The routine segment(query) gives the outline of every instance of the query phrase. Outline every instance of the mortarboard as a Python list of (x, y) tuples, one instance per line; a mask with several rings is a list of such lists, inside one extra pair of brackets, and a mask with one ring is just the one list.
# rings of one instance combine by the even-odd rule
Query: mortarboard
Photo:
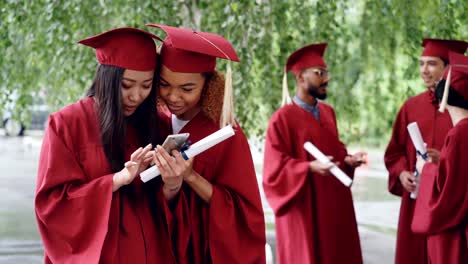
[[(216, 62), (216, 58), (239, 62), (239, 59), (233, 47), (226, 39), (219, 35), (212, 33), (203, 32), (157, 24), (147, 24), (147, 26), (159, 28), (163, 30), (166, 34), (160, 53), (162, 64), (174, 72), (193, 73), (198, 73), (211, 72), (215, 70)], [(220, 123), (221, 128), (229, 124), (235, 125), (232, 80), (232, 71), (228, 62), (225, 80), (225, 86), (223, 104)]]
[(156, 65), (156, 47), (153, 38), (158, 39), (158, 37), (148, 32), (139, 29), (125, 27), (127, 28), (117, 28), (79, 41), (79, 43), (95, 49), (96, 57), (100, 64), (107, 65), (117, 66), (122, 68), (140, 71), (147, 71), (155, 69)]
[(458, 53), (453, 52), (449, 52), (449, 60), (450, 64), (445, 71), (443, 77), (446, 81), (439, 111), (443, 113), (447, 104), (449, 91), (449, 87), (451, 87), (455, 90), (468, 102), (468, 57)]
[(448, 61), (449, 59), (448, 53), (450, 51), (462, 54), (465, 53), (468, 46), (468, 43), (464, 41), (456, 40), (435, 39), (431, 38), (424, 38), (422, 45), (424, 49), (421, 56), (429, 56), (442, 58), (444, 60)]
[(288, 57), (284, 72), (283, 79), (283, 85), (282, 105), (289, 104), (291, 100), (288, 90), (287, 81), (287, 73), (292, 70), (295, 75), (301, 71), (307, 68), (314, 67), (322, 67), (326, 68), (327, 66), (323, 58), (324, 53), (328, 43), (320, 43), (318, 44), (313, 44), (303, 47), (299, 49), (293, 53)]

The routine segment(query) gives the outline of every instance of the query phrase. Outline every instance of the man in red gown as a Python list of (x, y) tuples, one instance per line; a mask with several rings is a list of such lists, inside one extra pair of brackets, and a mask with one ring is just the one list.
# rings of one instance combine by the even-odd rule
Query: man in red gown
[[(352, 198), (350, 189), (329, 173), (332, 164), (322, 164), (316, 160), (303, 149), (304, 142), (310, 141), (326, 155), (330, 155), (349, 176), (353, 176), (354, 168), (362, 163), (362, 154), (348, 155), (345, 145), (339, 139), (334, 111), (332, 107), (316, 99), (325, 99), (328, 80), (327, 67), (323, 59), (326, 43), (310, 45), (299, 49), (288, 58), (286, 72), (291, 70), (295, 73), (297, 90), (293, 102), (285, 105), (274, 113), (270, 120), (266, 136), (263, 178), (263, 185), (267, 199), (275, 214), (277, 245), (277, 259), (279, 264), (286, 263), (362, 263), (360, 244)], [(283, 86), (283, 102), (287, 102), (287, 87)]]
[(440, 79), (448, 61), (448, 51), (452, 50), (462, 53), (466, 50), (466, 43), (462, 41), (431, 39), (423, 39), (424, 50), (420, 59), (420, 73), (427, 90), (419, 95), (409, 98), (401, 108), (394, 123), (392, 136), (386, 150), (384, 159), (389, 175), (388, 189), (393, 194), (402, 197), (398, 227), (395, 263), (427, 263), (426, 236), (415, 234), (410, 229), (415, 204), (415, 200), (410, 198), (410, 193), (416, 190), (416, 179), (414, 175), (416, 160), (416, 151), (407, 132), (407, 125), (413, 122), (417, 122), (424, 141), (427, 145), (428, 153), (434, 163), (439, 160), (439, 153), (448, 132), (452, 127), (452, 123), (448, 114), (437, 111), (438, 103), (434, 95), (435, 83)]
[[(422, 233), (427, 235), (428, 262), (436, 264), (468, 263), (468, 157), (467, 153), (468, 143), (468, 57), (455, 53), (449, 53), (449, 59), (450, 63), (449, 68), (444, 75), (445, 82), (450, 83), (446, 87), (449, 96), (443, 99), (441, 105), (447, 104), (447, 109), (453, 122), (454, 127), (449, 131), (440, 155), (440, 160), (438, 164), (426, 162), (418, 156), (417, 168), (421, 173), (420, 190), (416, 203), (412, 225), (412, 230), (416, 233)], [(438, 98), (442, 97), (445, 84), (443, 80), (437, 87), (436, 93)]]

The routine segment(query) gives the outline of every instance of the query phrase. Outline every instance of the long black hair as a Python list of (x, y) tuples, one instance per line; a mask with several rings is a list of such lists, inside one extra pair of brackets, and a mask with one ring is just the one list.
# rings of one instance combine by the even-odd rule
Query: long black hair
[(130, 117), (125, 117), (123, 111), (122, 102), (121, 83), (125, 69), (115, 66), (103, 65), (99, 65), (97, 69), (95, 78), (91, 86), (87, 92), (86, 96), (95, 98), (96, 110), (100, 131), (100, 137), (104, 152), (113, 172), (119, 171), (123, 168), (125, 161), (125, 152), (126, 132), (127, 124), (131, 124), (134, 128), (137, 134), (140, 145), (143, 146), (150, 143), (154, 146), (161, 143), (160, 133), (159, 135), (158, 117), (156, 104), (157, 98), (157, 80), (158, 76), (155, 74), (151, 91), (149, 95)]

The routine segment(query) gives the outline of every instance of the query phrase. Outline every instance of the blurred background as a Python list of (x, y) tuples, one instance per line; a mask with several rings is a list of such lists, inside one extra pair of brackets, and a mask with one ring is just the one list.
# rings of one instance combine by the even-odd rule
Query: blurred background
[[(335, 108), (341, 137), (352, 151), (363, 150), (369, 152), (369, 163), (357, 171), (353, 191), (365, 263), (393, 263), (395, 234), (400, 200), (387, 192), (387, 173), (383, 164), (383, 151), (389, 139), (394, 118), (405, 99), (425, 90), (418, 71), (418, 59), (422, 51), (421, 44), (423, 37), (468, 40), (468, 1), (458, 0), (370, 0), (338, 1), (270, 0), (219, 1), (195, 0), (128, 1), (116, 0), (85, 1), (77, 0), (59, 1), (46, 0), (24, 1), (0, 0), (0, 113), (2, 129), (0, 135), (0, 257), (0, 263), (41, 263), (42, 248), (34, 217), (33, 201), (38, 159), (43, 132), (48, 114), (82, 97), (92, 81), (96, 67), (93, 50), (77, 44), (79, 40), (116, 27), (128, 26), (142, 28), (163, 37), (162, 31), (145, 27), (145, 23), (160, 23), (222, 34), (232, 43), (242, 62), (233, 64), (237, 119), (249, 137), (260, 183), (263, 158), (263, 136), (270, 116), (280, 105), (282, 76), (286, 58), (295, 50), (310, 43), (329, 42), (325, 57), (332, 77), (327, 102)], [(264, 200), (270, 253), (274, 255), (275, 246), (273, 214)], [(290, 93), (294, 91), (293, 75), (289, 75)], [(225, 62), (218, 59), (218, 69), (224, 70)]]

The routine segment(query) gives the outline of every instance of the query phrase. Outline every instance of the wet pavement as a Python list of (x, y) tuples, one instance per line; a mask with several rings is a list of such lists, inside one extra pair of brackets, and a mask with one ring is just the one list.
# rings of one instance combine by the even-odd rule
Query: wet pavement
[[(3, 137), (3, 131), (0, 130), (0, 179), (2, 183), (0, 189), (0, 264), (13, 263), (42, 263), (42, 245), (35, 221), (33, 200), (42, 132), (30, 132), (24, 137)], [(354, 197), (356, 213), (365, 263), (376, 263), (381, 264), (392, 263), (395, 249), (395, 237), (399, 206), (399, 199), (387, 193), (387, 174), (383, 165), (383, 154), (380, 149), (365, 150), (369, 153), (369, 164), (357, 170), (355, 180), (352, 189)], [(274, 249), (274, 215), (264, 201), (266, 209), (267, 233)], [(254, 161), (256, 161), (256, 168), (260, 171), (261, 165), (257, 163), (264, 156), (254, 152)]]
[(9, 138), (5, 137), (0, 133), (0, 180), (2, 183), (0, 189), (0, 263), (42, 263), (42, 245), (35, 220), (33, 203), (38, 160), (40, 148), (40, 140), (41, 135), (34, 135), (21, 138), (15, 137)]

